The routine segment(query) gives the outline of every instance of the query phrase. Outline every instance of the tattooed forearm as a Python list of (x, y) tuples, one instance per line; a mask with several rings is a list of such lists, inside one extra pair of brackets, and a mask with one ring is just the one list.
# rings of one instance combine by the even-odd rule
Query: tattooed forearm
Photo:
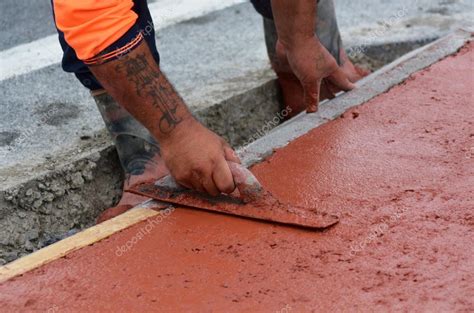
[(116, 66), (116, 71), (125, 74), (128, 80), (134, 83), (136, 95), (147, 99), (155, 109), (160, 109), (162, 116), (157, 124), (162, 133), (166, 134), (172, 131), (178, 123), (183, 120), (176, 115), (177, 108), (181, 101), (173, 87), (166, 78), (152, 68), (148, 62), (144, 54), (139, 54), (135, 56), (126, 56), (123, 62)]
[(115, 68), (117, 72), (126, 75), (127, 79), (134, 83), (136, 92), (139, 96), (143, 96), (142, 89), (153, 88), (155, 84), (155, 79), (158, 79), (160, 77), (160, 73), (155, 71), (150, 70), (150, 66), (147, 61), (144, 53), (134, 56), (130, 56), (128, 55), (124, 56), (123, 61), (117, 64)]
[(128, 111), (146, 127), (159, 140), (165, 138), (183, 121), (192, 117), (184, 102), (163, 73), (160, 70), (150, 52), (146, 43), (141, 43), (135, 50), (124, 56), (111, 62), (95, 66), (91, 66), (90, 69), (109, 93)]

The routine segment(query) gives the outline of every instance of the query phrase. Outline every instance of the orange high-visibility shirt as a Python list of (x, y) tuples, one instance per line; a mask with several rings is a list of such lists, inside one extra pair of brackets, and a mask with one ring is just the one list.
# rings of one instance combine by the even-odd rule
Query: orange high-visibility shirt
[[(126, 33), (135, 23), (138, 17), (136, 13), (132, 10), (134, 4), (132, 0), (53, 0), (56, 26), (64, 33), (64, 37), (66, 41), (75, 51), (78, 58), (86, 63), (94, 63), (96, 56)], [(130, 48), (142, 39), (141, 34), (125, 48)], [(112, 58), (115, 54), (123, 53), (123, 47), (117, 51), (113, 51), (106, 54)]]

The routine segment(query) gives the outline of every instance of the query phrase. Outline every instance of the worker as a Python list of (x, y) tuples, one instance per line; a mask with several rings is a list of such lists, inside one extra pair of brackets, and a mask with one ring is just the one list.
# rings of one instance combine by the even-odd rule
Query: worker
[[(160, 68), (160, 59), (156, 45), (153, 24), (146, 0), (53, 0), (54, 17), (63, 53), (62, 66), (65, 71), (74, 73), (81, 83), (90, 90), (114, 142), (125, 175), (124, 188), (145, 181), (155, 180), (169, 173), (183, 186), (212, 195), (233, 192), (235, 185), (227, 161), (240, 162), (233, 150), (224, 140), (197, 121)], [(272, 67), (276, 73), (282, 91), (285, 107), (289, 107), (293, 115), (305, 109), (309, 112), (317, 111), (320, 99), (333, 97), (340, 90), (348, 91), (354, 88), (354, 82), (366, 74), (351, 63), (344, 52), (337, 24), (332, 0), (252, 0), (254, 7), (263, 16), (266, 45)], [(107, 210), (98, 218), (100, 222), (127, 210), (147, 199), (124, 191), (118, 205)]]

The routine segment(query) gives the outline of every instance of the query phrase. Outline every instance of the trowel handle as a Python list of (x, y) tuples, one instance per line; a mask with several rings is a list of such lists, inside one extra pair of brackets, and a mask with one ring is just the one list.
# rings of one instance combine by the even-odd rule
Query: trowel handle
[[(261, 185), (255, 176), (246, 168), (240, 164), (234, 162), (228, 161), (227, 162), (233, 177), (234, 182), (236, 186), (239, 191), (242, 201), (246, 203), (257, 200), (263, 193), (263, 189)], [(182, 191), (186, 190), (186, 188), (178, 184), (171, 175), (168, 175), (156, 181), (155, 185), (160, 187), (169, 189), (175, 191)]]
[(263, 193), (263, 188), (255, 176), (246, 168), (240, 164), (231, 161), (227, 161), (233, 177), (235, 185), (239, 191), (242, 200), (246, 203), (254, 201), (261, 197)]
[(155, 185), (159, 187), (163, 188), (176, 192), (183, 191), (187, 189), (183, 186), (177, 183), (175, 179), (170, 175), (166, 175), (155, 182)]

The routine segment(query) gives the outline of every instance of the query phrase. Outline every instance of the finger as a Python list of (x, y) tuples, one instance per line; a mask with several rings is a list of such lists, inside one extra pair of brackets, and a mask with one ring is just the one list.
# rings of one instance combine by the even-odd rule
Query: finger
[(334, 93), (332, 88), (331, 87), (331, 83), (326, 79), (322, 79), (321, 83), (320, 92), (320, 101), (327, 99), (331, 99), (335, 98), (335, 93)]
[(191, 187), (192, 185), (191, 189), (197, 191), (201, 193), (206, 193), (206, 191), (200, 182), (191, 182)]
[(181, 189), (191, 189), (191, 185), (188, 183), (179, 181), (172, 176), (165, 176), (156, 181), (156, 184), (160, 184), (158, 185), (163, 186), (169, 187), (169, 188), (178, 190)]
[(327, 77), (330, 82), (335, 86), (340, 89), (344, 91), (348, 91), (354, 89), (356, 86), (350, 81), (345, 73), (339, 68), (329, 76)]
[(193, 190), (203, 193), (207, 192), (206, 191), (204, 187), (203, 188), (202, 180), (200, 176), (197, 172), (193, 171), (192, 170), (191, 175), (189, 178), (186, 182), (191, 185)]
[(170, 175), (172, 176), (174, 181), (179, 185), (184, 187), (188, 189), (193, 189), (193, 187), (189, 180), (179, 179), (173, 174)]
[(336, 86), (329, 80), (326, 80), (326, 84), (328, 88), (328, 89), (334, 96), (334, 98), (336, 94), (342, 91), (341, 89), (340, 89)]
[(224, 155), (226, 160), (229, 161), (233, 162), (238, 163), (240, 164), (241, 162), (236, 152), (226, 144), (224, 147)]
[(213, 175), (211, 172), (211, 175), (203, 181), (203, 187), (207, 193), (213, 196), (216, 196), (220, 194), (220, 192), (217, 187), (213, 180)]
[(321, 78), (317, 80), (303, 84), (304, 92), (304, 102), (308, 113), (315, 112), (318, 110), (319, 100), (319, 95), (321, 82)]
[[(371, 72), (371, 71), (364, 68), (360, 67), (356, 65), (354, 65), (354, 67), (356, 70), (356, 71), (361, 78), (362, 78), (369, 75)], [(355, 81), (350, 81), (353, 82)]]
[(215, 185), (219, 191), (225, 193), (229, 194), (235, 190), (235, 186), (233, 177), (228, 165), (224, 159), (217, 163), (214, 169), (212, 177)]
[(261, 185), (257, 179), (249, 170), (242, 166), (236, 163), (228, 162), (229, 167), (233, 176), (235, 184), (240, 193), (241, 199), (246, 203), (256, 200), (263, 195), (263, 189)]

